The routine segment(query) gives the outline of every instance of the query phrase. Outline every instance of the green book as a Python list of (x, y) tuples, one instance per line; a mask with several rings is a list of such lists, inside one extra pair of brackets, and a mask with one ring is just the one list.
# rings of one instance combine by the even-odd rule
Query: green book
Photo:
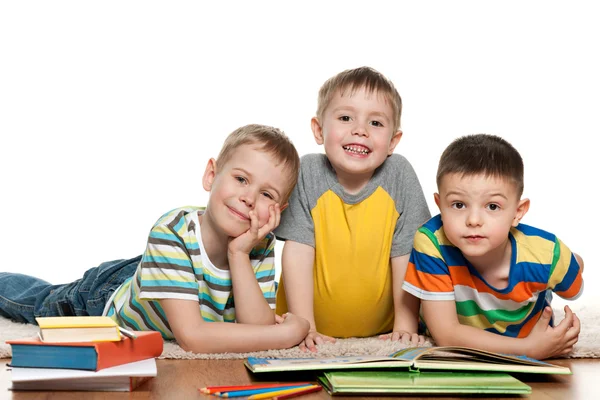
[(412, 371), (428, 371), (432, 370), (525, 373), (556, 374), (572, 374), (569, 368), (530, 358), (525, 356), (509, 355), (480, 350), (466, 347), (444, 346), (446, 347), (416, 347), (403, 349), (388, 356), (354, 356), (319, 358), (294, 358), (284, 359), (262, 358), (248, 358), (245, 362), (246, 367), (254, 373), (269, 372), (320, 370), (367, 369), (388, 369)]
[(532, 388), (509, 375), (504, 373), (441, 372), (426, 372), (416, 373), (404, 371), (381, 370), (377, 371), (357, 370), (359, 371), (336, 371), (326, 372), (318, 378), (321, 385), (327, 390), (330, 395), (349, 395), (370, 394), (374, 395), (397, 394), (507, 394), (511, 395), (530, 394)]

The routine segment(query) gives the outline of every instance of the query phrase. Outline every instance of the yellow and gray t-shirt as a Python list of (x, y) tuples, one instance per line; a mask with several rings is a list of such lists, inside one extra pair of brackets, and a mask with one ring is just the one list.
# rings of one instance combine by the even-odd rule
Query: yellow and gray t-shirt
[[(374, 173), (369, 183), (357, 194), (348, 194), (338, 182), (335, 172), (324, 154), (310, 154), (302, 157), (299, 181), (291, 196), (289, 207), (283, 212), (281, 223), (275, 232), (279, 239), (299, 242), (316, 248), (313, 272), (314, 290), (314, 311), (316, 327), (319, 332), (333, 337), (365, 337), (391, 331), (393, 327), (394, 317), (391, 258), (409, 254), (412, 248), (415, 232), (430, 216), (420, 183), (411, 165), (403, 156), (395, 154), (388, 158)], [(277, 313), (281, 314), (287, 311), (284, 285), (282, 280), (277, 295)]]

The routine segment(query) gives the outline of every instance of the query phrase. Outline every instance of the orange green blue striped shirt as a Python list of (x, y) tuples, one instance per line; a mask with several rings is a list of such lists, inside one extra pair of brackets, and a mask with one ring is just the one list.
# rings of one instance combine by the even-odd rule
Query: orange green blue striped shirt
[(507, 288), (498, 289), (489, 285), (464, 257), (458, 248), (451, 244), (445, 235), (441, 216), (437, 215), (424, 224), (416, 233), (403, 288), (406, 291), (423, 300), (454, 300), (460, 323), (511, 337), (526, 337), (538, 319), (544, 307), (550, 304), (553, 292), (565, 299), (575, 299), (580, 296), (583, 290), (583, 281), (580, 267), (571, 251), (553, 234), (521, 223), (510, 230), (509, 237), (512, 247), (511, 264)]
[[(235, 309), (230, 270), (216, 268), (206, 255), (202, 242), (198, 215), (204, 213), (204, 208), (190, 206), (176, 209), (165, 214), (155, 223), (148, 237), (146, 249), (133, 277), (125, 281), (114, 293), (106, 306), (104, 314), (109, 316), (121, 326), (134, 330), (150, 330), (159, 331), (166, 340), (175, 338), (159, 301), (163, 299), (177, 299), (198, 301), (200, 314), (205, 321), (235, 322)], [(250, 261), (259, 286), (270, 307), (275, 308), (275, 271), (274, 256), (275, 236), (269, 233), (250, 253)]]

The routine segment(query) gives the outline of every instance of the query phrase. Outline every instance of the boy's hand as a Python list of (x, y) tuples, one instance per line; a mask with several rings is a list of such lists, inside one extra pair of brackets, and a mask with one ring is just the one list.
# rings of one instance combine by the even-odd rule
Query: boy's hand
[(238, 237), (230, 239), (228, 247), (228, 253), (230, 256), (238, 253), (249, 254), (253, 247), (264, 238), (267, 234), (273, 230), (279, 225), (281, 214), (281, 210), (279, 204), (269, 206), (269, 220), (261, 227), (259, 227), (259, 222), (255, 211), (253, 210), (249, 212), (250, 222), (250, 229)]
[(307, 349), (313, 352), (317, 352), (316, 346), (322, 344), (326, 342), (334, 343), (336, 341), (335, 338), (318, 333), (315, 329), (311, 331), (309, 331), (305, 338), (299, 345), (300, 349), (305, 352)]
[(289, 327), (290, 335), (295, 338), (294, 343), (299, 343), (306, 335), (310, 328), (309, 322), (305, 319), (296, 315), (289, 313), (284, 314), (281, 316), (276, 315), (276, 324), (284, 327)]
[(378, 337), (383, 340), (400, 341), (404, 344), (409, 345), (418, 346), (422, 346), (425, 342), (425, 337), (416, 333), (412, 333), (405, 331), (394, 331), (387, 334), (383, 334)]
[(577, 316), (573, 313), (568, 306), (565, 306), (565, 317), (559, 324), (554, 327), (548, 325), (552, 315), (552, 311), (550, 307), (545, 307), (540, 318), (530, 333), (525, 339), (530, 350), (526, 355), (538, 359), (543, 359), (566, 354), (572, 351), (573, 347), (577, 342), (580, 331), (580, 321)]

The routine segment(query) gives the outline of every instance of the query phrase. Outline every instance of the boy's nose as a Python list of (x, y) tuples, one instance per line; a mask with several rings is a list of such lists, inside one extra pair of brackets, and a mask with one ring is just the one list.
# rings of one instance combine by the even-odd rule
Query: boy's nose
[(468, 213), (466, 221), (467, 226), (480, 226), (482, 221), (480, 213), (476, 211), (472, 211)]
[(368, 136), (368, 131), (366, 128), (365, 124), (358, 122), (360, 123), (356, 123), (353, 128), (353, 134), (355, 135), (364, 136)]
[(250, 191), (246, 191), (241, 195), (240, 199), (246, 206), (250, 208), (254, 208), (255, 202), (255, 197)]

